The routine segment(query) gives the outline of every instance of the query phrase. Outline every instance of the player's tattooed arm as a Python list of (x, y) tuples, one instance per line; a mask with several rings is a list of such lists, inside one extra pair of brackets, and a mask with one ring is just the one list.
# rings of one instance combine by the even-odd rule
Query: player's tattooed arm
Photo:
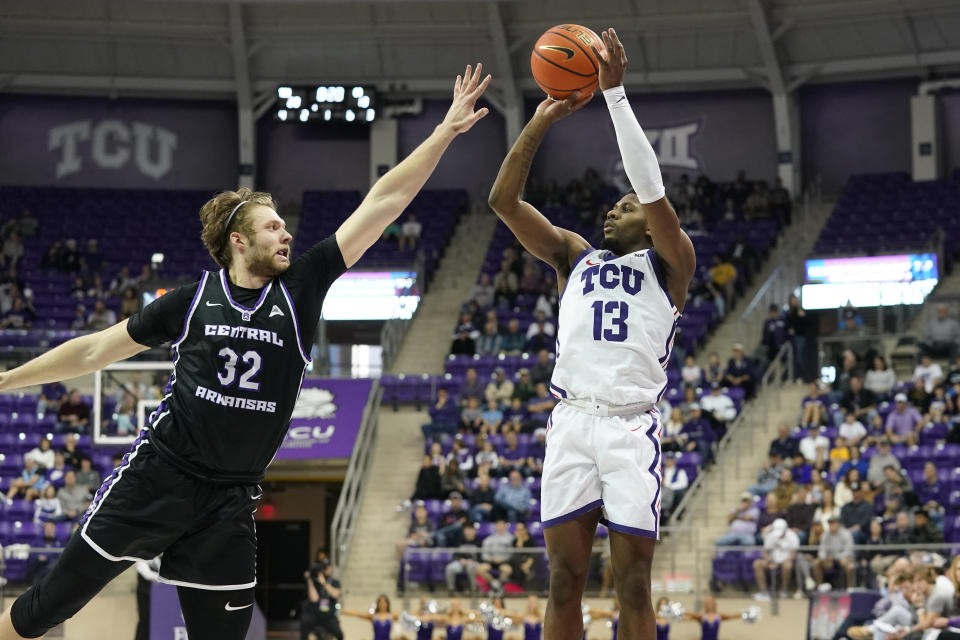
[(590, 245), (578, 234), (555, 226), (533, 206), (523, 199), (523, 193), (533, 158), (550, 126), (555, 122), (582, 107), (593, 95), (582, 96), (576, 93), (564, 100), (559, 101), (548, 98), (539, 105), (536, 112), (508, 153), (500, 169), (488, 199), (489, 205), (511, 230), (527, 251), (556, 269), (559, 279), (564, 279), (576, 257)]
[(93, 372), (110, 364), (130, 357), (149, 348), (136, 342), (129, 335), (126, 330), (127, 320), (123, 321), (100, 332), (75, 338), (12, 370), (0, 373), (0, 390), (7, 390), (69, 379)]
[(427, 139), (402, 161), (380, 178), (371, 189), (359, 207), (340, 227), (335, 234), (347, 268), (356, 263), (362, 256), (381, 236), (386, 227), (400, 216), (432, 174), (441, 157), (456, 136), (467, 131), (489, 111), (486, 107), (475, 110), (476, 103), (490, 83), (491, 76), (482, 77), (482, 65), (478, 64), (474, 71), (469, 64), (463, 76), (458, 76), (455, 83), (453, 101), (444, 119)]

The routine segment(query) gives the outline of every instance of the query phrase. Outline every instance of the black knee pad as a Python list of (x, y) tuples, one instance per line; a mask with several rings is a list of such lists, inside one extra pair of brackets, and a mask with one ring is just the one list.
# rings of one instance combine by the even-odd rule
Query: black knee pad
[(24, 638), (38, 638), (74, 615), (109, 582), (133, 563), (125, 561), (116, 562), (103, 558), (75, 533), (71, 538), (60, 557), (44, 577), (16, 600), (11, 609), (11, 621), (16, 632)]

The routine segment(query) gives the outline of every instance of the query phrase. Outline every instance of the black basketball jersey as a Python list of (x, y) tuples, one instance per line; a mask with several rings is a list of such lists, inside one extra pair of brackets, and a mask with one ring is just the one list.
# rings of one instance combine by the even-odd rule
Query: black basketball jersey
[(281, 444), (298, 396), (309, 357), (305, 350), (294, 304), (289, 292), (279, 277), (267, 283), (253, 307), (245, 307), (232, 299), (226, 271), (204, 272), (187, 313), (182, 335), (172, 344), (175, 368), (163, 400), (150, 419), (150, 437), (161, 456), (190, 473), (223, 482), (259, 482)]

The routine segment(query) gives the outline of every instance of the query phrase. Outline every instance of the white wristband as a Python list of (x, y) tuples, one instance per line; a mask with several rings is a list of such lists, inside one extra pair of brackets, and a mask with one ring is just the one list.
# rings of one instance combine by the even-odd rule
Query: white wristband
[(624, 87), (621, 85), (602, 91), (609, 109), (628, 107), (629, 109), (629, 104)]

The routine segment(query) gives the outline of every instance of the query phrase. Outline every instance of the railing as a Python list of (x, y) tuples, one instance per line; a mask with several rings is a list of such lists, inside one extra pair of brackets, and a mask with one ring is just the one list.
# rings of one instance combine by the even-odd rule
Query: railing
[[(734, 460), (734, 472), (737, 479), (741, 476), (741, 463), (745, 440), (750, 438), (748, 424), (767, 424), (770, 408), (771, 396), (762, 399), (747, 402), (740, 413), (728, 426), (726, 434), (717, 445), (715, 455), (719, 458), (724, 452)], [(717, 464), (711, 468), (700, 473), (675, 509), (669, 522), (670, 526), (677, 526), (685, 515), (692, 513), (702, 505), (701, 517), (705, 525), (709, 520), (709, 502), (706, 498), (707, 492), (704, 487), (707, 482), (719, 482), (721, 493), (725, 494), (729, 465)], [(767, 367), (757, 387), (758, 395), (768, 388), (778, 390), (792, 377), (793, 365), (793, 353), (790, 342), (783, 344), (780, 350)], [(781, 408), (780, 393), (772, 393), (772, 402), (777, 409)]]
[(338, 573), (342, 572), (348, 555), (361, 505), (367, 477), (377, 436), (379, 406), (382, 393), (378, 381), (374, 380), (363, 413), (361, 425), (347, 469), (345, 478), (331, 523), (331, 563)]
[[(382, 372), (386, 373), (398, 354), (408, 329), (420, 308), (419, 304), (410, 319), (394, 317), (386, 321), (381, 331), (380, 340), (381, 350)], [(420, 303), (425, 293), (426, 279), (424, 271), (425, 267), (425, 259), (422, 252), (418, 252), (413, 268), (416, 273), (416, 288), (421, 298)], [(399, 316), (399, 313), (393, 313), (394, 316)]]

